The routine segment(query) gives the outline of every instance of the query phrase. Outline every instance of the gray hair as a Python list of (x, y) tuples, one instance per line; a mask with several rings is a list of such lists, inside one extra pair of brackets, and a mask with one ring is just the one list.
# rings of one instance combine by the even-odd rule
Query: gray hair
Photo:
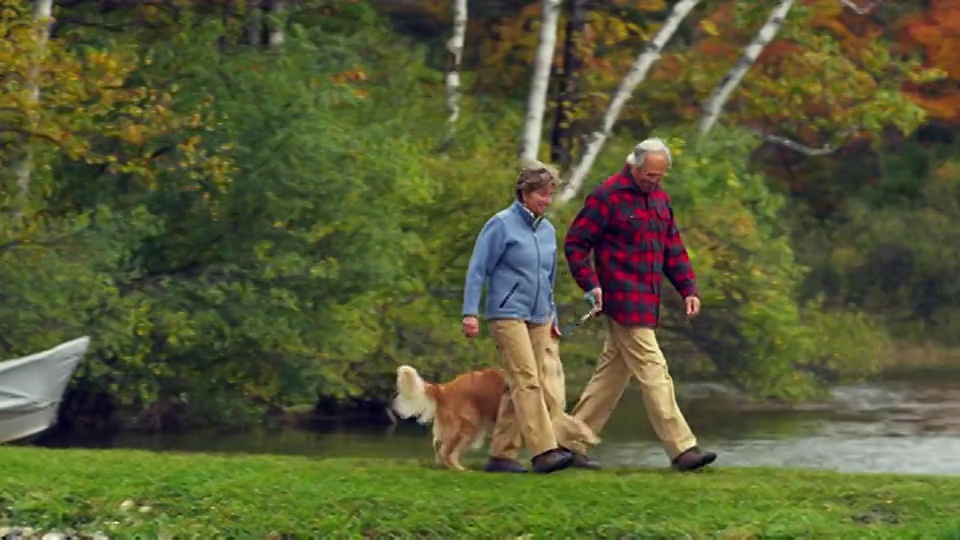
[(636, 145), (633, 150), (626, 158), (626, 164), (632, 167), (637, 167), (643, 164), (648, 154), (655, 153), (661, 153), (665, 155), (668, 167), (672, 165), (672, 156), (669, 148), (661, 138), (653, 137), (645, 140)]

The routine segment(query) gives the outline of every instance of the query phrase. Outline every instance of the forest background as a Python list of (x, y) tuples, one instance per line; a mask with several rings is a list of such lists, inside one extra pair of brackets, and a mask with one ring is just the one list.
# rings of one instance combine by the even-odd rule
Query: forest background
[[(384, 409), (398, 363), (412, 363), (433, 379), (494, 362), (490, 339), (467, 341), (458, 333), (463, 276), (475, 236), (487, 217), (510, 202), (520, 156), (559, 164), (566, 187), (550, 214), (562, 237), (585, 192), (619, 168), (632, 145), (649, 136), (666, 137), (676, 152), (676, 166), (665, 181), (703, 289), (703, 315), (688, 322), (673, 291), (666, 294), (662, 342), (677, 378), (715, 379), (759, 399), (811, 400), (830, 385), (906, 368), (960, 365), (960, 230), (960, 3), (947, 0), (876, 2), (861, 0), (726, 1), (609, 0), (605, 1), (273, 0), (5, 0), (0, 11), (0, 220), (0, 354), (5, 358), (28, 354), (82, 334), (93, 336), (92, 349), (70, 386), (61, 421), (84, 429), (240, 427), (300, 405), (329, 416)], [(573, 393), (589, 372), (602, 344), (602, 325), (590, 322), (564, 338), (561, 349)], [(563, 325), (572, 323), (586, 307), (562, 260), (557, 292)]]

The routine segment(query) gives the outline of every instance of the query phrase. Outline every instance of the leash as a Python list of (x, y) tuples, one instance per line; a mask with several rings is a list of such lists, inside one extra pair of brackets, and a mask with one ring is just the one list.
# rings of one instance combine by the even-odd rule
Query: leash
[(600, 311), (596, 307), (592, 307), (587, 313), (580, 317), (578, 321), (561, 329), (561, 333), (565, 336), (580, 327), (584, 323), (595, 316)]
[(590, 292), (585, 293), (583, 298), (592, 308), (575, 323), (564, 328), (561, 328), (561, 333), (565, 335), (569, 332), (573, 331), (580, 327), (584, 323), (599, 313), (599, 311), (597, 304), (597, 298)]

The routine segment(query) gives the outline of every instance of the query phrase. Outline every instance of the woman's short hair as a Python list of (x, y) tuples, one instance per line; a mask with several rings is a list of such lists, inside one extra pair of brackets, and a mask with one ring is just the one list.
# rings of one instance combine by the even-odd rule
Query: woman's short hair
[(559, 187), (558, 172), (554, 168), (538, 162), (524, 166), (521, 170), (517, 179), (515, 192), (517, 200), (522, 200), (523, 193), (529, 193), (549, 187), (555, 189)]

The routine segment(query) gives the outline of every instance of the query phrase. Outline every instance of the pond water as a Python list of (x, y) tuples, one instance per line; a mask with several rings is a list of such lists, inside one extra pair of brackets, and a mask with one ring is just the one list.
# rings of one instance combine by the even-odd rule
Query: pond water
[[(960, 475), (960, 381), (874, 383), (833, 389), (830, 401), (783, 411), (749, 405), (715, 384), (682, 384), (681, 404), (702, 445), (721, 454), (717, 466), (759, 466), (804, 468), (851, 472), (930, 473)], [(305, 432), (291, 429), (234, 434), (204, 433), (158, 435), (120, 434), (110, 441), (68, 445), (146, 449), (160, 451), (202, 451), (209, 452), (289, 454), (322, 457), (395, 457), (432, 459), (429, 429), (406, 420), (394, 429), (342, 428), (319, 432)], [(667, 460), (647, 422), (638, 390), (629, 390), (602, 435), (604, 440), (591, 455), (607, 466), (667, 466)], [(482, 451), (469, 456), (483, 459)]]

